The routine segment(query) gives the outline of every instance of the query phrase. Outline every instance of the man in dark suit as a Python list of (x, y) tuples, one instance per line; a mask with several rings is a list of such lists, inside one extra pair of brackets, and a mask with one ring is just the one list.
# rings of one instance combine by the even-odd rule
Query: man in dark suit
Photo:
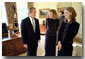
[(29, 8), (29, 17), (28, 17), (23, 20), (22, 19), (21, 26), (21, 33), (23, 44), (24, 47), (27, 48), (27, 56), (36, 56), (37, 52), (38, 42), (40, 42), (40, 32), (39, 23), (38, 19), (35, 18), (36, 14), (36, 9), (34, 7), (30, 7), (32, 8)]

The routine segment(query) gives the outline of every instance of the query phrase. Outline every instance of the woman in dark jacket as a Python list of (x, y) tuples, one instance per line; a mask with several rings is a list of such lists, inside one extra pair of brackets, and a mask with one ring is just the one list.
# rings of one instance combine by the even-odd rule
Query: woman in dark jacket
[(73, 46), (72, 47), (74, 37), (75, 37), (78, 32), (79, 27), (79, 23), (75, 21), (76, 19), (75, 18), (77, 15), (73, 7), (67, 7), (64, 11), (65, 18), (61, 25), (60, 30), (59, 28), (58, 39), (58, 56), (72, 56)]
[(55, 10), (53, 9), (49, 11), (49, 18), (46, 19), (46, 31), (45, 44), (45, 56), (56, 56), (56, 34), (59, 24), (59, 20), (57, 18), (57, 14)]

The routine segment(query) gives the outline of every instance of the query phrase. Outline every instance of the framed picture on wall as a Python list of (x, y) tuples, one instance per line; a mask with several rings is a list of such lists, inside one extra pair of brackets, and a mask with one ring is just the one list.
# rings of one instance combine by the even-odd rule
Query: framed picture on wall
[(39, 9), (39, 18), (46, 18), (48, 13), (49, 9)]

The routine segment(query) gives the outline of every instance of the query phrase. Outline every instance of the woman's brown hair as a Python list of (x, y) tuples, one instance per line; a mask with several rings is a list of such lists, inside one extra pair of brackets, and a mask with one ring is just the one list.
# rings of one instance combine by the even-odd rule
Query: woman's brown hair
[(67, 10), (73, 14), (70, 16), (71, 21), (73, 21), (77, 19), (75, 18), (77, 15), (77, 14), (74, 8), (72, 7), (68, 7), (64, 10)]
[(52, 9), (48, 11), (53, 13), (53, 17), (56, 19), (57, 18), (57, 14), (56, 10)]

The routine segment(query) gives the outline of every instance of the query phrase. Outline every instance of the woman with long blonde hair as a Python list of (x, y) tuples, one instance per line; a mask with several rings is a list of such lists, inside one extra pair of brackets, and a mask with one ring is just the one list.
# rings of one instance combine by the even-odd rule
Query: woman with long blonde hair
[(52, 9), (51, 9), (48, 14), (49, 17), (46, 19), (46, 31), (45, 44), (45, 56), (56, 56), (56, 37), (57, 39), (56, 34), (59, 24), (59, 20), (57, 19), (57, 15), (56, 10)]

